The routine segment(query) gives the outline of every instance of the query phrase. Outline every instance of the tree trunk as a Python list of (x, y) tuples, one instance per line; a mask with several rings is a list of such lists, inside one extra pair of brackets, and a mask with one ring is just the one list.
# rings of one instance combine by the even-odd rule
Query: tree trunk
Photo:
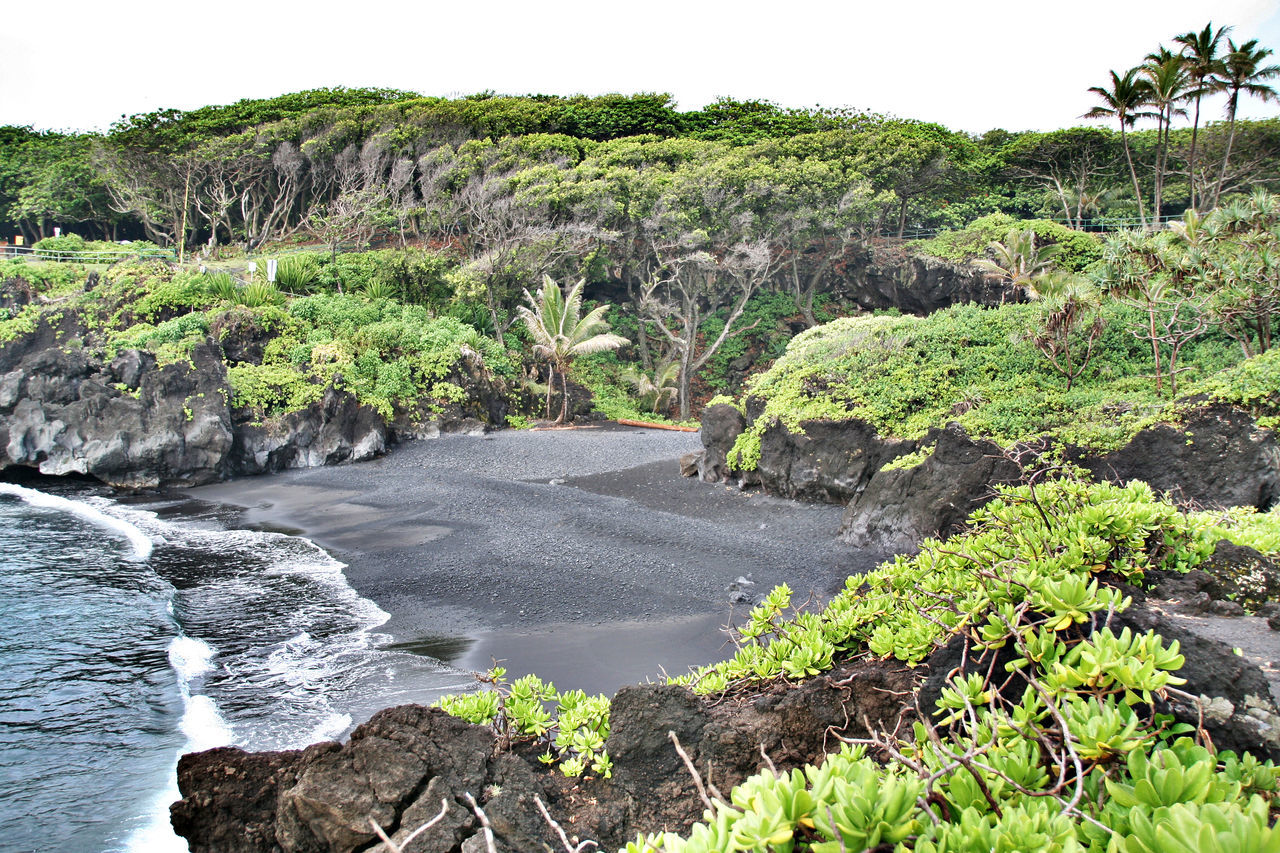
[(1215, 190), (1213, 203), (1213, 207), (1217, 207), (1219, 203), (1235, 135), (1236, 108), (1236, 104), (1233, 100), (1229, 114), (1229, 132), (1228, 143), (1224, 154), (1219, 177)]
[(1143, 230), (1147, 230), (1147, 224), (1145, 216), (1143, 200), (1125, 130), (1123, 120), (1121, 123), (1121, 130), (1122, 142), (1132, 181), (1138, 206), (1140, 222)]
[[(1188, 164), (1189, 192), (1189, 206), (1194, 210), (1198, 211), (1197, 202), (1196, 185), (1195, 162), (1197, 146), (1198, 127), (1202, 94), (1197, 94), (1195, 105), (1192, 136)], [(1203, 79), (1197, 82), (1197, 88), (1203, 85)]]
[(562, 387), (562, 407), (560, 416), (556, 423), (561, 424), (565, 423), (568, 412), (567, 407), (568, 402), (567, 371), (562, 367), (559, 371)]

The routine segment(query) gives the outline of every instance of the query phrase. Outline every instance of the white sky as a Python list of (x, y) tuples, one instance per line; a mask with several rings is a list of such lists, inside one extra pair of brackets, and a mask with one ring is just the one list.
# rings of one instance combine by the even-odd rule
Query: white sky
[[(999, 126), (1012, 130), (1070, 127), (1095, 101), (1086, 88), (1107, 83), (1109, 69), (1125, 70), (1177, 34), (1213, 23), (1234, 25), (1237, 43), (1253, 38), (1280, 52), (1280, 0), (1080, 0), (1051, 3), (1034, 0), (866, 0), (774, 2), (703, 0), (536, 0), (465, 3), (458, 0), (371, 0), (365, 3), (190, 0), (64, 0), (20, 16), (10, 9), (0, 24), (0, 122), (46, 129), (103, 129), (122, 115), (169, 107), (184, 109), (325, 86), (387, 86), (436, 95), (457, 95), (490, 89), (509, 94), (670, 91), (683, 109), (696, 109), (720, 96), (769, 99), (786, 106), (848, 106), (926, 120), (975, 133)], [(1242, 107), (1241, 115), (1258, 118), (1280, 115), (1280, 105), (1254, 102)], [(1222, 105), (1215, 101), (1207, 116), (1220, 118)]]

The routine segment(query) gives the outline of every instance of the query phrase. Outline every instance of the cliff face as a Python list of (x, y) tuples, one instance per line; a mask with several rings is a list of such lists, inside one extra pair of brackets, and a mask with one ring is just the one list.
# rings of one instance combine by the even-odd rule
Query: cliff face
[[(301, 410), (258, 424), (233, 408), (227, 370), (227, 349), (242, 345), (235, 338), (209, 339), (191, 349), (189, 360), (160, 366), (148, 352), (128, 349), (109, 362), (94, 357), (79, 345), (86, 332), (71, 315), (65, 315), (52, 324), (42, 319), (32, 332), (0, 347), (0, 469), (20, 465), (53, 475), (86, 474), (111, 485), (130, 488), (197, 485), (229, 477), (367, 459), (382, 453), (398, 433), (373, 409), (360, 405), (350, 393), (330, 387), (320, 400)], [(461, 359), (453, 377), (468, 393), (466, 401), (429, 421), (410, 421), (401, 426), (401, 433), (428, 434), (442, 431), (479, 429), (505, 420), (506, 399), (484, 374)]]
[[(1016, 482), (1021, 475), (1020, 467), (993, 442), (972, 439), (955, 423), (915, 441), (885, 438), (863, 421), (816, 421), (803, 424), (803, 431), (794, 432), (777, 423), (763, 432), (758, 469), (740, 474), (730, 470), (725, 456), (749, 421), (730, 406), (709, 406), (703, 420), (704, 454), (690, 466), (706, 481), (718, 482), (737, 475), (779, 496), (846, 504), (840, 536), (852, 545), (886, 551), (912, 552), (924, 538), (945, 536), (992, 496), (994, 485)], [(1206, 507), (1250, 506), (1266, 510), (1280, 501), (1280, 447), (1273, 432), (1258, 428), (1250, 414), (1227, 406), (1208, 406), (1189, 413), (1180, 424), (1158, 424), (1141, 431), (1122, 448), (1102, 454), (1069, 447), (1066, 455), (1101, 479), (1119, 483), (1141, 480), (1179, 500)], [(885, 469), (886, 462), (924, 448), (926, 455), (917, 465)]]
[(1023, 300), (1022, 295), (973, 265), (913, 254), (900, 247), (881, 245), (871, 245), (854, 250), (842, 266), (842, 277), (834, 283), (834, 291), (868, 311), (895, 309), (904, 313), (924, 315), (956, 304), (973, 303), (988, 306)]

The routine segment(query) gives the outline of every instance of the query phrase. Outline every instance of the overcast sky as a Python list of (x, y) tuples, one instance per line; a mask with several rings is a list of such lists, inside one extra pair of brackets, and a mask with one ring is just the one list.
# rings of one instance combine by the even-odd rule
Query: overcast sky
[[(683, 109), (696, 109), (722, 96), (769, 99), (785, 106), (847, 106), (932, 121), (966, 131), (1045, 129), (1072, 125), (1095, 101), (1086, 88), (1107, 83), (1109, 69), (1125, 70), (1177, 34), (1213, 23), (1232, 25), (1237, 43), (1253, 38), (1280, 51), (1280, 0), (1076, 0), (1072, 2), (925, 0), (727, 2), (700, 0), (534, 0), (463, 3), (456, 0), (370, 0), (364, 3), (280, 3), (270, 0), (89, 2), (65, 0), (19, 16), (11, 9), (0, 26), (0, 122), (46, 129), (104, 129), (121, 116), (166, 107), (185, 109), (318, 87), (386, 86), (445, 96), (488, 90), (511, 94), (670, 91)], [(1280, 105), (1251, 102), (1240, 111), (1250, 117), (1280, 116)], [(1222, 105), (1215, 102), (1210, 117), (1220, 117)]]

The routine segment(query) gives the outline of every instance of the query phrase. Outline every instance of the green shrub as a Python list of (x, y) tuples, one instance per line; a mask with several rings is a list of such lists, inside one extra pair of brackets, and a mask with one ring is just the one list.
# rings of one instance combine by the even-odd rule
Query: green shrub
[(1080, 271), (1102, 258), (1102, 244), (1096, 236), (1071, 229), (1050, 220), (1019, 220), (1004, 213), (994, 213), (976, 220), (960, 230), (942, 232), (932, 238), (912, 243), (914, 250), (919, 253), (953, 261), (965, 261), (984, 256), (991, 241), (1003, 240), (1010, 230), (1022, 231), (1029, 228), (1035, 232), (1038, 245), (1057, 245), (1060, 251), (1055, 258), (1056, 265), (1068, 271)]
[(147, 349), (162, 355), (161, 362), (170, 362), (186, 356), (193, 345), (205, 339), (210, 327), (208, 318), (202, 313), (197, 312), (180, 316), (154, 326), (147, 323), (138, 324), (112, 336), (109, 349), (114, 353), (126, 349)]
[(232, 403), (235, 407), (247, 410), (259, 420), (302, 409), (321, 399), (325, 390), (323, 385), (311, 381), (304, 375), (292, 367), (275, 364), (254, 365), (250, 364), (241, 364), (228, 367), (228, 378), (233, 394)]
[(36, 255), (46, 259), (59, 260), (64, 259), (59, 257), (60, 253), (77, 253), (85, 251), (85, 240), (77, 234), (65, 234), (60, 236), (44, 238), (32, 244), (32, 248)]
[[(770, 369), (749, 379), (743, 395), (764, 401), (763, 413), (739, 439), (731, 459), (739, 468), (750, 469), (758, 462), (759, 438), (771, 424), (781, 422), (794, 432), (806, 420), (859, 418), (885, 435), (918, 439), (930, 428), (957, 421), (971, 433), (1006, 445), (1046, 435), (1099, 450), (1120, 446), (1139, 429), (1161, 419), (1177, 419), (1179, 408), (1158, 397), (1145, 377), (1154, 369), (1150, 351), (1127, 330), (1137, 322), (1136, 310), (1111, 302), (1102, 308), (1107, 325), (1098, 340), (1088, 370), (1068, 391), (1065, 378), (1046, 361), (1031, 340), (1041, 309), (1033, 304), (984, 309), (974, 305), (955, 306), (925, 317), (880, 315), (843, 318), (798, 335)], [(1201, 379), (1240, 360), (1239, 351), (1222, 335), (1208, 335), (1187, 346), (1183, 363)]]

